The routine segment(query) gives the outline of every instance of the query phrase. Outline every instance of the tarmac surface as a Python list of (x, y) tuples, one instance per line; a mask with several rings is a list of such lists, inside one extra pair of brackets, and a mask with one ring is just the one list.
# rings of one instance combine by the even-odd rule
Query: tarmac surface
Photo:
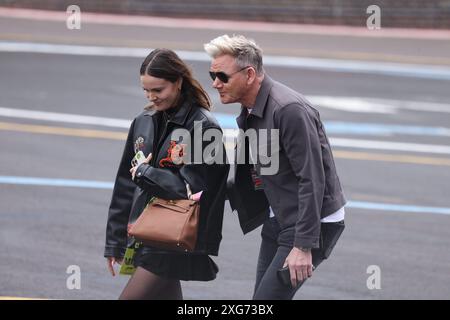
[[(201, 55), (202, 44), (219, 35), (235, 31), (193, 27), (188, 23), (183, 27), (161, 27), (129, 24), (114, 24), (114, 19), (101, 23), (83, 23), (81, 30), (68, 30), (64, 22), (48, 19), (5, 17), (0, 9), (0, 259), (0, 296), (55, 299), (117, 299), (127, 280), (126, 276), (110, 277), (103, 255), (106, 219), (114, 179), (122, 151), (129, 121), (141, 111), (146, 102), (139, 84), (138, 70), (144, 56), (134, 56), (137, 48), (149, 49), (161, 46), (194, 53), (188, 61), (195, 75), (208, 91), (215, 104), (214, 111), (224, 127), (230, 127), (239, 110), (237, 105), (222, 106), (208, 76), (209, 62)], [(330, 28), (317, 32), (245, 31), (245, 25), (236, 24), (236, 31), (255, 38), (269, 58), (265, 69), (271, 77), (301, 92), (318, 107), (332, 144), (338, 171), (349, 204), (346, 209), (346, 229), (330, 258), (316, 270), (313, 277), (297, 292), (295, 299), (450, 299), (450, 293), (450, 192), (450, 79), (447, 72), (450, 62), (450, 37), (441, 34), (439, 39), (414, 34), (378, 37), (337, 33)], [(220, 269), (217, 279), (211, 282), (182, 282), (184, 299), (251, 299), (260, 240), (260, 229), (244, 236), (239, 228), (238, 219), (226, 203), (223, 239), (218, 257), (212, 257)], [(67, 267), (77, 265), (81, 272), (81, 288), (69, 290)], [(48, 51), (60, 52), (63, 45), (79, 46), (79, 54), (39, 53), (42, 44), (49, 44)], [(122, 54), (88, 54), (87, 46), (98, 48), (129, 48)], [(308, 58), (307, 65), (280, 66), (286, 57)], [(373, 288), (373, 266), (380, 268), (379, 288)], [(411, 75), (394, 75), (390, 67), (410, 69)], [(321, 67), (314, 63), (328, 58), (336, 67)], [(380, 65), (379, 70), (371, 71), (357, 63)], [(437, 71), (425, 77), (420, 70), (433, 70)], [(356, 69), (338, 69), (345, 62)], [(118, 120), (104, 124), (105, 118)], [(67, 115), (85, 116), (76, 118)]]

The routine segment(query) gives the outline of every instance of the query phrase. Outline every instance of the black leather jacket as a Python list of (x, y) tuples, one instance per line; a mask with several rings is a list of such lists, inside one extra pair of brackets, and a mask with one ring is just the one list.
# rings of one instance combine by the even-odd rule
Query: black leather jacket
[[(125, 147), (116, 178), (109, 211), (106, 233), (105, 257), (123, 257), (128, 244), (127, 233), (127, 225), (135, 221), (142, 211), (151, 197), (155, 196), (167, 199), (178, 199), (187, 198), (186, 181), (194, 193), (203, 191), (200, 204), (200, 221), (198, 237), (195, 252), (208, 254), (217, 255), (221, 238), (222, 225), (226, 188), (226, 182), (229, 169), (229, 165), (223, 160), (219, 163), (208, 164), (202, 159), (197, 163), (193, 162), (179, 165), (167, 162), (169, 149), (171, 149), (171, 136), (175, 129), (187, 129), (192, 136), (191, 154), (194, 155), (195, 146), (201, 146), (201, 150), (211, 150), (211, 146), (215, 146), (226, 157), (222, 139), (203, 142), (198, 136), (194, 137), (194, 127), (201, 128), (204, 133), (206, 129), (215, 129), (216, 133), (222, 134), (220, 127), (210, 112), (205, 109), (186, 102), (170, 119), (158, 142), (154, 139), (162, 116), (162, 112), (146, 110), (134, 119), (131, 125)], [(138, 167), (135, 180), (132, 181), (130, 171), (131, 161), (135, 154), (140, 149), (146, 157), (151, 152), (153, 156), (149, 165), (143, 164)], [(177, 143), (188, 143), (178, 138)]]

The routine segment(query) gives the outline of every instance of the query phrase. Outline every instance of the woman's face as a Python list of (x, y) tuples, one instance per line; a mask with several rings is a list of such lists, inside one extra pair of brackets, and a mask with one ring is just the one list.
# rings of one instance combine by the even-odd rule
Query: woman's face
[(175, 106), (176, 101), (178, 98), (181, 86), (181, 78), (174, 83), (167, 80), (161, 78), (157, 78), (146, 74), (140, 77), (141, 84), (144, 91), (148, 100), (152, 103), (155, 110), (159, 111), (163, 111)]

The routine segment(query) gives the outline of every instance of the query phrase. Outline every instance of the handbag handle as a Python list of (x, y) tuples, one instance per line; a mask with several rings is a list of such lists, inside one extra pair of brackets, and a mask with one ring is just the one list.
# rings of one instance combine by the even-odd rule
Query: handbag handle
[(189, 211), (191, 206), (195, 204), (195, 201), (191, 200), (168, 200), (160, 199), (158, 198), (153, 201), (151, 205), (156, 206), (154, 205), (158, 205), (178, 212), (185, 213)]

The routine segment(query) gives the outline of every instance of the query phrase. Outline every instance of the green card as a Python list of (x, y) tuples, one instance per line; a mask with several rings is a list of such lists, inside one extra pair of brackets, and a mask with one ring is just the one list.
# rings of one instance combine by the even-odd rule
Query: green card
[(127, 248), (119, 273), (119, 274), (124, 275), (131, 275), (135, 273), (136, 268), (134, 265), (134, 257), (136, 252), (134, 247), (130, 247), (132, 248)]

